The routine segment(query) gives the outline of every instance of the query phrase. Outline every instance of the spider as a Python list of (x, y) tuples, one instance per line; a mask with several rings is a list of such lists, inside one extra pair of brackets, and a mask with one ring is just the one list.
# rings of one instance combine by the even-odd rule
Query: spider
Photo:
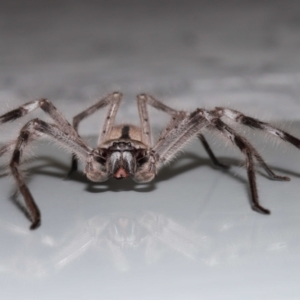
[[(0, 156), (11, 151), (12, 155), (9, 166), (12, 174), (23, 197), (32, 222), (29, 229), (35, 229), (41, 224), (41, 214), (19, 170), (22, 156), (25, 148), (34, 140), (38, 138), (48, 138), (67, 149), (72, 155), (72, 161), (69, 176), (78, 168), (78, 159), (85, 163), (84, 172), (88, 179), (95, 182), (103, 182), (110, 178), (121, 179), (131, 177), (136, 183), (145, 183), (153, 180), (159, 170), (190, 140), (195, 136), (199, 139), (214, 165), (226, 170), (228, 167), (217, 160), (203, 134), (203, 130), (216, 131), (232, 142), (245, 156), (247, 172), (251, 194), (251, 205), (253, 210), (263, 214), (270, 214), (269, 210), (259, 205), (254, 160), (259, 163), (273, 180), (290, 181), (289, 177), (276, 175), (265, 162), (261, 156), (245, 137), (240, 135), (221, 119), (227, 118), (252, 128), (265, 131), (282, 139), (300, 149), (300, 140), (293, 136), (264, 122), (245, 115), (235, 110), (219, 107), (212, 110), (207, 110), (198, 108), (192, 112), (180, 111), (173, 109), (147, 94), (141, 94), (137, 96), (137, 103), (140, 121), (140, 128), (129, 124), (117, 125), (113, 124), (123, 95), (118, 92), (113, 92), (73, 118), (73, 127), (49, 100), (43, 99), (29, 102), (5, 114), (0, 117), (0, 124), (15, 120), (31, 112), (39, 107), (53, 119), (54, 123), (48, 123), (38, 118), (33, 119), (23, 126), (17, 139), (0, 148)], [(78, 128), (81, 121), (107, 105), (108, 109), (96, 148), (89, 147), (78, 133)], [(166, 113), (170, 116), (170, 121), (158, 138), (157, 142), (153, 144), (148, 112), (148, 105)]]

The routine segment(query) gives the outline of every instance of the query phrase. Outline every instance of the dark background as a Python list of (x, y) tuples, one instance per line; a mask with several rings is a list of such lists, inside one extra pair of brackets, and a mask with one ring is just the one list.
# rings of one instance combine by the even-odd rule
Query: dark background
[(141, 91), (147, 91), (159, 96), (169, 96), (184, 97), (192, 92), (196, 82), (203, 79), (250, 76), (265, 74), (298, 72), (300, 63), (300, 22), (299, 1), (244, 1), (170, 1), (166, 0), (154, 1), (72, 1), (64, 0), (59, 1), (2, 1), (0, 12), (0, 79), (1, 101), (6, 98), (28, 98), (45, 96), (54, 99), (69, 99), (73, 101), (79, 101), (118, 89), (131, 96)]

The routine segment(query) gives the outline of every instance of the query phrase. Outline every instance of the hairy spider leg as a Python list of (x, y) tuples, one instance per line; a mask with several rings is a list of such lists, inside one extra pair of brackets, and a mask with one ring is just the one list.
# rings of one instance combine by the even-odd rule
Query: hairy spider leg
[[(40, 108), (54, 120), (56, 124), (58, 124), (63, 131), (74, 137), (78, 136), (77, 132), (74, 129), (66, 119), (56, 108), (51, 102), (46, 99), (40, 99), (38, 100), (31, 101), (13, 110), (6, 113), (0, 117), (0, 124), (5, 124), (3, 123), (11, 122), (24, 116), (30, 113), (38, 108)], [(4, 155), (5, 153), (10, 152), (14, 149), (16, 142), (12, 141), (0, 148), (0, 156)]]
[(267, 123), (263, 122), (259, 120), (245, 115), (238, 111), (230, 109), (224, 108), (216, 107), (215, 112), (220, 116), (225, 116), (234, 121), (240, 124), (246, 125), (247, 126), (253, 129), (257, 129), (265, 131), (277, 137), (278, 137), (284, 141), (290, 143), (296, 147), (296, 148), (300, 149), (300, 139), (297, 138), (288, 133), (273, 126)]
[[(116, 115), (122, 98), (122, 94), (118, 92), (114, 92), (101, 99), (96, 103), (77, 115), (73, 119), (73, 127), (78, 134), (78, 128), (81, 121), (95, 113), (97, 111), (109, 105), (110, 105), (106, 115), (105, 120), (100, 133), (97, 145), (99, 146), (102, 142), (106, 140), (109, 135), (115, 120)], [(67, 179), (74, 172), (78, 169), (78, 162), (74, 153), (72, 159), (70, 171), (68, 172)]]
[(250, 186), (251, 196), (251, 203), (252, 209), (260, 213), (265, 214), (270, 214), (270, 211), (259, 204), (259, 200), (256, 182), (255, 165), (252, 157), (260, 158), (259, 162), (264, 162), (260, 156), (253, 146), (249, 142), (247, 139), (239, 135), (230, 127), (219, 119), (212, 120), (215, 124), (215, 128), (231, 141), (235, 145), (236, 145), (245, 156), (246, 160), (246, 165), (248, 178)]
[[(190, 114), (183, 111), (179, 111), (172, 108), (164, 104), (152, 96), (147, 94), (141, 94), (137, 96), (139, 104), (143, 106), (141, 109), (139, 105), (139, 110), (145, 110), (148, 108), (144, 108), (145, 104), (147, 104), (157, 109), (166, 113), (172, 117), (169, 123), (161, 134), (160, 139), (172, 128), (176, 126), (185, 118)], [(202, 133), (199, 133), (197, 136), (210, 158), (214, 166), (223, 169), (229, 169), (229, 166), (222, 163), (217, 159), (207, 141)], [(149, 118), (143, 118), (142, 114), (140, 113), (141, 122), (144, 128), (149, 132), (150, 125), (149, 124)]]
[(46, 137), (56, 141), (66, 148), (71, 153), (76, 153), (77, 157), (86, 160), (88, 156), (92, 151), (92, 149), (85, 145), (85, 143), (78, 137), (71, 136), (67, 133), (63, 131), (56, 125), (47, 123), (39, 119), (35, 119), (28, 122), (21, 130), (18, 139), (17, 137), (15, 148), (10, 163), (10, 167), (19, 189), (25, 201), (26, 206), (32, 218), (32, 224), (30, 229), (35, 229), (40, 225), (41, 219), (41, 214), (28, 188), (25, 183), (19, 170), (19, 167), (24, 149), (28, 144), (30, 142), (34, 139), (42, 137)]
[(73, 136), (78, 136), (77, 132), (74, 129), (66, 119), (56, 108), (51, 102), (46, 99), (40, 99), (38, 100), (32, 101), (25, 104), (1, 116), (0, 117), (0, 124), (13, 121), (24, 116), (37, 109), (38, 108), (40, 108), (54, 120), (56, 124), (60, 125), (61, 130)]
[[(222, 118), (224, 116), (240, 124), (244, 125), (253, 129), (261, 130), (280, 138), (280, 139), (293, 145), (300, 150), (300, 139), (297, 138), (288, 133), (260, 120), (247, 116), (238, 111), (226, 108), (216, 107), (214, 111), (212, 111)], [(290, 179), (289, 177), (276, 175), (265, 163), (262, 159), (262, 161), (257, 157), (255, 158), (260, 162), (272, 179), (277, 180), (289, 181)]]

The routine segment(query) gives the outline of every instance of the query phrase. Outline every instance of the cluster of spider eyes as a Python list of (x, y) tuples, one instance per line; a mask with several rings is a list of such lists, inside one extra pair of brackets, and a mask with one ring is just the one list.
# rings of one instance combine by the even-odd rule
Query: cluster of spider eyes
[[(138, 167), (148, 161), (147, 152), (143, 149), (135, 149), (130, 142), (113, 142), (111, 146), (107, 149), (99, 149), (98, 151), (98, 155), (95, 157), (97, 161), (103, 165), (105, 164), (110, 155), (114, 152), (130, 151), (134, 154), (136, 161)], [(119, 149), (122, 148), (124, 149)]]
[[(111, 145), (110, 149), (117, 150), (118, 150), (118, 147), (122, 148), (123, 147), (132, 148), (132, 143), (130, 142), (113, 142), (112, 147)], [(114, 148), (116, 149), (113, 149)]]

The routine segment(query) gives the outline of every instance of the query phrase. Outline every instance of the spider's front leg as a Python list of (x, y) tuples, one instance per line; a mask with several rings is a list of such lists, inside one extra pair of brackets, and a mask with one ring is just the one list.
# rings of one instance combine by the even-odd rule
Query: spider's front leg
[[(141, 159), (146, 160), (139, 169), (138, 169), (133, 178), (137, 182), (149, 182), (154, 178), (158, 170), (193, 136), (197, 134), (200, 140), (205, 144), (205, 148), (214, 163), (221, 165), (217, 160), (214, 155), (204, 137), (199, 132), (201, 128), (206, 126), (209, 123), (201, 116), (201, 110), (197, 110), (195, 114), (189, 114), (183, 111), (177, 111), (165, 105), (151, 96), (146, 94), (141, 94), (137, 96), (139, 113), (142, 131), (142, 141), (149, 147), (146, 155)], [(172, 117), (170, 122), (161, 134), (156, 144), (152, 148), (151, 135), (151, 130), (147, 108), (147, 104), (155, 108), (168, 114)]]
[(186, 117), (169, 127), (161, 134), (156, 144), (152, 147), (152, 152), (154, 155), (156, 163), (156, 170), (160, 169), (163, 165), (172, 159), (178, 152), (182, 148), (193, 138), (199, 135), (202, 129), (209, 125), (209, 121), (205, 118), (203, 114), (203, 110), (198, 109), (194, 112), (186, 115)]
[(26, 124), (21, 130), (20, 134), (15, 144), (15, 147), (10, 164), (10, 167), (12, 174), (25, 201), (26, 206), (32, 219), (32, 224), (30, 229), (36, 229), (40, 225), (41, 219), (40, 212), (19, 170), (19, 166), (21, 162), (22, 155), (29, 142), (38, 137), (47, 137), (62, 145), (71, 152), (76, 153), (77, 157), (85, 161), (87, 157), (92, 150), (91, 148), (87, 147), (83, 141), (79, 137), (75, 137), (61, 130), (58, 126), (47, 123), (39, 119), (34, 119)]
[(11, 122), (24, 116), (30, 113), (39, 108), (41, 108), (46, 114), (50, 116), (61, 129), (62, 130), (73, 136), (77, 136), (77, 134), (73, 127), (69, 123), (66, 119), (57, 109), (51, 102), (46, 99), (40, 99), (38, 100), (32, 101), (25, 104), (0, 116), (0, 124), (5, 124), (3, 123)]
[[(202, 129), (210, 123), (203, 117), (203, 111), (199, 109), (192, 114), (180, 113), (180, 117), (173, 119), (163, 132), (161, 134), (158, 140), (154, 146), (149, 148), (146, 154), (142, 159), (146, 160), (138, 170), (132, 180), (139, 182), (149, 182), (153, 179), (161, 167), (165, 164), (191, 139), (199, 134)], [(147, 130), (148, 126), (143, 125), (143, 121), (148, 122), (148, 116), (145, 106), (141, 106), (147, 96), (148, 95), (140, 95), (138, 99), (139, 103), (140, 118), (142, 124), (142, 128)], [(162, 105), (164, 111), (171, 109), (159, 102), (155, 102), (155, 107)], [(146, 116), (147, 120), (144, 120)]]
[(153, 151), (150, 150), (148, 154), (144, 155), (147, 161), (144, 163), (142, 165), (134, 174), (132, 178), (135, 182), (140, 183), (146, 183), (152, 181), (156, 175), (159, 163), (159, 158), (157, 154)]
[[(81, 121), (95, 113), (97, 111), (109, 105), (109, 108), (106, 115), (105, 119), (98, 141), (97, 145), (99, 146), (109, 135), (112, 127), (122, 98), (122, 94), (118, 92), (114, 92), (100, 100), (95, 104), (85, 110), (77, 115), (73, 119), (73, 127), (78, 134), (78, 128)], [(72, 173), (76, 171), (78, 167), (78, 163), (75, 155), (73, 153), (70, 171), (68, 173), (67, 177), (71, 177)]]
[(107, 171), (106, 163), (105, 161), (99, 152), (99, 149), (96, 149), (89, 153), (89, 154), (86, 159), (86, 163), (85, 170), (84, 172), (88, 179), (89, 179), (94, 182), (103, 182), (109, 179), (110, 175)]
[[(172, 128), (178, 126), (179, 123), (189, 115), (187, 112), (183, 111), (176, 110), (166, 105), (152, 96), (147, 94), (141, 94), (137, 96), (139, 113), (140, 115), (140, 119), (143, 130), (144, 136), (143, 140), (147, 145), (151, 145), (151, 137), (149, 134), (150, 130), (149, 117), (148, 118), (147, 104), (155, 108), (160, 111), (164, 112), (170, 116), (171, 118), (170, 122), (161, 134), (160, 139), (164, 137), (170, 130)], [(202, 133), (199, 133), (197, 136), (210, 158), (214, 166), (218, 168), (225, 169), (229, 169), (230, 167), (222, 163), (217, 159), (207, 141)]]
[[(40, 99), (38, 100), (30, 101), (0, 116), (0, 125), (5, 123), (14, 121), (20, 118), (29, 114), (39, 108), (42, 110), (53, 119), (55, 123), (59, 126), (61, 130), (67, 133), (75, 138), (78, 136), (77, 132), (73, 128), (66, 119), (49, 100), (45, 99)], [(12, 151), (15, 146), (15, 140), (5, 145), (0, 148), (0, 157), (5, 154)]]

